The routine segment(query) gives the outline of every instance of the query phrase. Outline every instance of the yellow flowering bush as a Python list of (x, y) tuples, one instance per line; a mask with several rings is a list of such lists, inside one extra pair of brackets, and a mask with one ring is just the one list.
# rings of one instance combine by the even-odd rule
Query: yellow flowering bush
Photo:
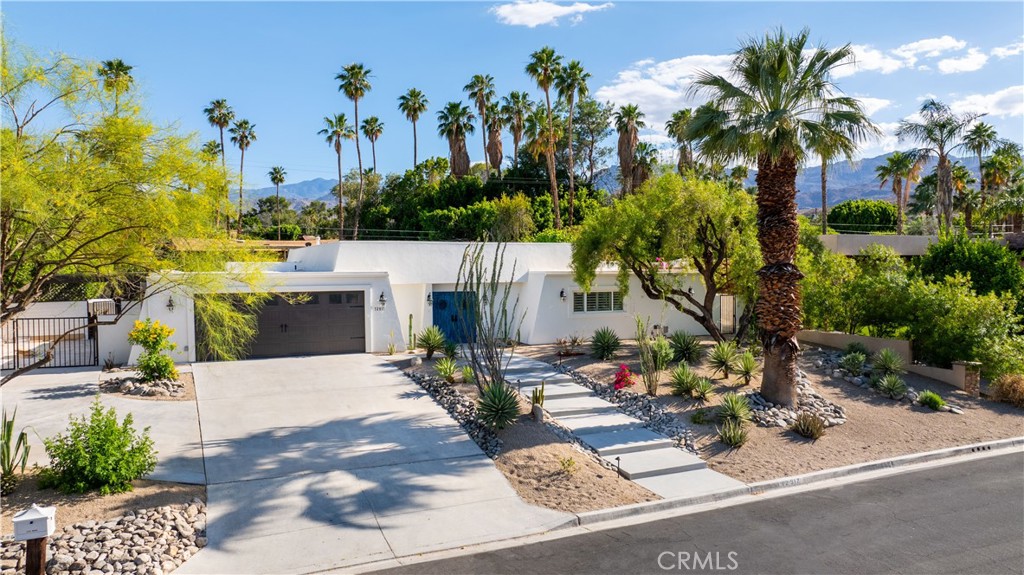
[(128, 337), (129, 343), (141, 346), (145, 350), (139, 357), (137, 366), (143, 381), (148, 382), (160, 380), (177, 379), (178, 374), (172, 359), (161, 352), (174, 350), (177, 346), (168, 339), (174, 333), (174, 329), (158, 321), (147, 319), (143, 321), (136, 321)]

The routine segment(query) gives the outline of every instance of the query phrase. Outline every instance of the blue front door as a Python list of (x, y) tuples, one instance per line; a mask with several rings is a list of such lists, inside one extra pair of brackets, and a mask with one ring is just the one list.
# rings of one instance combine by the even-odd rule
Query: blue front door
[(475, 319), (476, 297), (474, 292), (433, 292), (432, 299), (433, 323), (440, 328), (448, 341), (459, 343), (466, 343), (475, 339)]

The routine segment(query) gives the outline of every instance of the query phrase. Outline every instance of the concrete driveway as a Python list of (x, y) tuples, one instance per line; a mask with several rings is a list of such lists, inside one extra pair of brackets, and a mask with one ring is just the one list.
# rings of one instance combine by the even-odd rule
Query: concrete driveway
[(573, 516), (524, 504), (494, 465), (442, 409), (414, 383), (381, 358), (360, 354), (196, 364), (194, 368), (208, 482), (208, 546), (178, 570), (182, 573), (290, 573), (319, 571), (544, 531), (567, 523)]

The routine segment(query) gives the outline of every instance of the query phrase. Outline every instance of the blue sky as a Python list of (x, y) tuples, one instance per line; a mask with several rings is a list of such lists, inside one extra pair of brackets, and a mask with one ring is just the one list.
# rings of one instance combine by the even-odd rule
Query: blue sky
[[(913, 113), (925, 97), (936, 97), (960, 110), (985, 112), (1002, 137), (1024, 141), (1024, 2), (977, 3), (927, 2), (790, 3), (550, 2), (216, 3), (34, 3), (5, 1), (2, 9), (7, 36), (42, 52), (61, 51), (92, 61), (119, 58), (130, 64), (152, 119), (198, 133), (202, 141), (217, 136), (200, 111), (214, 98), (226, 98), (239, 116), (255, 123), (258, 139), (246, 153), (246, 187), (270, 185), (265, 173), (274, 165), (285, 166), (289, 181), (336, 177), (334, 153), (317, 134), (324, 115), (344, 112), (352, 119), (352, 104), (339, 93), (334, 77), (346, 63), (361, 62), (373, 70), (373, 89), (360, 104), (360, 116), (379, 115), (386, 128), (376, 147), (380, 171), (404, 171), (412, 162), (411, 126), (397, 110), (397, 97), (413, 86), (426, 93), (432, 108), (419, 124), (420, 158), (448, 154), (444, 141), (436, 135), (435, 112), (448, 100), (467, 100), (462, 88), (476, 72), (494, 75), (499, 95), (517, 89), (543, 96), (522, 71), (532, 50), (549, 44), (567, 58), (579, 59), (591, 74), (590, 91), (600, 99), (639, 104), (653, 127), (643, 137), (660, 145), (666, 140), (660, 130), (671, 111), (698, 103), (685, 98), (690, 76), (700, 68), (721, 72), (740, 40), (778, 26), (793, 30), (809, 26), (815, 39), (831, 47), (852, 43), (858, 56), (858, 67), (846, 67), (838, 84), (848, 93), (863, 98), (873, 118), (889, 135), (863, 148), (865, 157), (904, 147), (891, 136), (897, 121)], [(482, 158), (479, 130), (468, 141), (473, 162)], [(355, 148), (350, 143), (343, 158), (347, 167), (355, 167)], [(369, 165), (369, 144), (363, 140), (364, 165)], [(228, 158), (237, 164), (238, 151), (229, 147)], [(506, 135), (505, 150), (510, 153), (512, 139)]]

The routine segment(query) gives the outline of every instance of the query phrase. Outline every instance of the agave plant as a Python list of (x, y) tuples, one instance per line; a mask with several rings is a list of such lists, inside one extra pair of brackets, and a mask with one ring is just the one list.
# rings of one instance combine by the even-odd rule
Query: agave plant
[(719, 439), (725, 444), (733, 448), (738, 448), (745, 444), (748, 439), (748, 432), (740, 422), (729, 420), (723, 423), (722, 427), (718, 429)]
[(477, 405), (477, 414), (481, 422), (493, 429), (500, 430), (514, 423), (520, 414), (520, 408), (518, 392), (507, 384), (495, 382), (484, 387)]
[(733, 393), (727, 393), (721, 397), (721, 401), (717, 412), (718, 418), (722, 421), (730, 421), (741, 423), (751, 420), (751, 410), (749, 402), (746, 396)]
[(672, 371), (670, 384), (673, 395), (685, 397), (691, 397), (692, 393), (700, 378), (698, 375), (685, 364), (680, 364), (676, 369)]
[(896, 400), (902, 399), (906, 394), (908, 389), (906, 383), (897, 374), (887, 374), (880, 379), (876, 385), (876, 387), (880, 393)]
[(872, 357), (872, 364), (875, 370), (879, 372), (884, 376), (889, 375), (898, 375), (905, 372), (905, 363), (902, 357), (892, 349), (888, 348), (883, 348)]
[(606, 361), (612, 358), (621, 345), (621, 342), (615, 331), (608, 327), (602, 327), (595, 331), (594, 335), (591, 340), (591, 346), (594, 356), (599, 359)]
[(738, 357), (738, 350), (735, 341), (724, 341), (716, 344), (713, 348), (709, 357), (709, 361), (714, 373), (721, 372), (727, 380), (731, 371), (735, 371), (735, 367)]
[(709, 379), (702, 377), (698, 379), (692, 390), (692, 395), (697, 402), (702, 403), (706, 402), (713, 394), (713, 385)]
[(2, 413), (2, 427), (0, 427), (0, 494), (5, 496), (11, 494), (17, 486), (19, 480), (14, 471), (20, 468), (20, 473), (24, 474), (30, 450), (27, 433), (23, 430), (18, 434), (16, 440), (14, 433), (16, 413), (16, 408), (9, 419), (5, 409)]
[(430, 360), (435, 352), (443, 350), (446, 342), (446, 338), (438, 326), (432, 325), (424, 330), (417, 338), (419, 345), (426, 351), (426, 359)]
[(744, 385), (749, 385), (753, 377), (759, 369), (759, 365), (755, 356), (751, 352), (747, 351), (739, 355), (736, 362), (736, 370), (737, 372), (744, 382)]
[(866, 356), (859, 352), (852, 352), (844, 355), (839, 363), (840, 367), (853, 375), (859, 375), (862, 373), (864, 364), (866, 360)]
[(673, 361), (680, 362), (684, 362), (691, 365), (697, 364), (700, 360), (703, 354), (703, 349), (699, 340), (696, 336), (687, 333), (682, 331), (676, 331), (670, 336), (669, 341), (673, 351)]
[(454, 375), (457, 368), (456, 361), (452, 358), (446, 357), (442, 357), (435, 362), (435, 369), (438, 375), (449, 382), (454, 382)]

